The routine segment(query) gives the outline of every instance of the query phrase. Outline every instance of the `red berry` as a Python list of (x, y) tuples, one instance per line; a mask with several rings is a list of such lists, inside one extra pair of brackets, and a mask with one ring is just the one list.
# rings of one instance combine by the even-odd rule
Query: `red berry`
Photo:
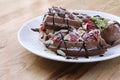
[(50, 37), (51, 39), (51, 35), (47, 35), (49, 39)]
[(76, 42), (78, 38), (78, 34), (77, 36), (76, 34), (72, 32), (69, 34), (71, 38), (70, 39), (71, 42)]
[(98, 40), (99, 39), (99, 35), (97, 34), (92, 35), (94, 36), (95, 40)]
[(95, 23), (90, 20), (89, 18), (85, 18), (83, 21), (87, 23), (87, 30), (88, 32), (93, 29), (96, 29), (96, 27)]
[(56, 35), (53, 39), (54, 42), (58, 42), (63, 38), (59, 35)]
[(93, 29), (96, 29), (96, 26), (94, 22), (90, 21), (89, 21), (87, 25), (87, 28), (88, 32)]
[(72, 42), (76, 42), (78, 40), (75, 38), (71, 38), (70, 41)]
[(89, 22), (91, 20), (88, 18), (84, 18), (83, 22), (84, 21), (85, 22)]
[(45, 28), (46, 27), (42, 26), (40, 27), (40, 31), (41, 31), (45, 32)]

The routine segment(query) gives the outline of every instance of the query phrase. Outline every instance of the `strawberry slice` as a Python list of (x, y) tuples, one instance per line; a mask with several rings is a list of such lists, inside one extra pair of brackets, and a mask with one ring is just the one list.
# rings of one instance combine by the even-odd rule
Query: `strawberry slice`
[(85, 18), (83, 21), (87, 23), (87, 32), (91, 31), (92, 30), (97, 28), (94, 22), (89, 19), (90, 18)]
[(68, 35), (70, 35), (70, 41), (72, 42), (76, 42), (78, 38), (78, 35), (73, 32), (72, 32)]
[(94, 22), (90, 21), (89, 21), (87, 25), (87, 28), (88, 32), (92, 30), (97, 28)]
[(40, 30), (41, 31), (45, 32), (46, 31), (44, 26), (41, 25)]
[(99, 35), (96, 33), (97, 34), (93, 34), (94, 37), (97, 42), (99, 38)]
[(96, 29), (96, 26), (94, 22), (90, 21), (89, 21), (87, 25), (87, 29), (89, 33), (90, 30)]
[(55, 36), (54, 35), (53, 41), (55, 42), (59, 42), (62, 38), (60, 34), (59, 34)]
[(89, 22), (91, 20), (88, 18), (84, 18), (83, 22), (84, 21), (85, 22)]

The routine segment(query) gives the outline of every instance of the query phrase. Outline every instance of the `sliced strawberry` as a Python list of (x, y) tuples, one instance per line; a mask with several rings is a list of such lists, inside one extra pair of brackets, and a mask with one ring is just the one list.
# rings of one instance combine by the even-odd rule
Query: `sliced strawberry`
[(97, 42), (99, 38), (99, 35), (96, 33), (97, 34), (93, 34), (94, 37)]
[(84, 21), (85, 22), (89, 22), (91, 20), (88, 18), (84, 18), (83, 22)]
[(40, 30), (41, 31), (45, 32), (45, 27), (41, 25)]
[(62, 38), (60, 34), (59, 34), (55, 36), (54, 35), (53, 41), (55, 42), (59, 42)]
[(88, 32), (92, 30), (97, 28), (94, 22), (90, 21), (89, 21), (87, 25), (87, 30)]
[(76, 42), (78, 38), (78, 35), (73, 32), (72, 32), (69, 34), (71, 38), (70, 39), (71, 42)]
[(87, 23), (87, 30), (88, 32), (93, 29), (96, 29), (97, 28), (94, 22), (89, 19), (90, 18), (85, 18), (83, 21)]
[(76, 42), (78, 40), (75, 38), (71, 38), (70, 41), (72, 42)]

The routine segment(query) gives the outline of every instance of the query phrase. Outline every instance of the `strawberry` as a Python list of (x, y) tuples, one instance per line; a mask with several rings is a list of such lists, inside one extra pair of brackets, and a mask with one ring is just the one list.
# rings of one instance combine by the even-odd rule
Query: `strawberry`
[(99, 37), (98, 33), (96, 33), (92, 35), (96, 41), (98, 41)]
[(40, 27), (40, 31), (41, 31), (45, 32), (45, 28), (46, 27), (42, 26)]
[(84, 18), (83, 22), (84, 21), (85, 22), (89, 22), (91, 20), (88, 18)]
[(88, 32), (93, 29), (96, 29), (96, 27), (95, 23), (88, 18), (85, 18), (83, 21), (87, 23), (87, 30)]
[(70, 39), (71, 42), (76, 42), (78, 38), (78, 34), (77, 36), (76, 34), (72, 32), (69, 34), (71, 38)]
[(55, 36), (54, 36), (53, 40), (54, 42), (58, 42), (62, 39), (61, 35), (57, 35)]
[(89, 21), (87, 25), (87, 29), (89, 33), (90, 30), (96, 29), (96, 26), (94, 22), (90, 21)]

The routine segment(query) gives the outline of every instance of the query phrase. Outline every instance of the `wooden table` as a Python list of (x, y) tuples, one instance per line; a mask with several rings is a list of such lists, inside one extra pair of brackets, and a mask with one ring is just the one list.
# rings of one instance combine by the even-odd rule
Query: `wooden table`
[(58, 7), (58, 5), (67, 9), (85, 9), (102, 11), (110, 13), (115, 15), (120, 16), (120, 0), (0, 0), (0, 80), (57, 80), (106, 80), (120, 80), (120, 57), (113, 59), (101, 62), (91, 63), (67, 63), (54, 61), (45, 59), (41, 57), (35, 55), (25, 49), (20, 45), (18, 41), (17, 36), (18, 31), (23, 24), (27, 21), (35, 17), (42, 15), (46, 12), (47, 8), (53, 5)]

